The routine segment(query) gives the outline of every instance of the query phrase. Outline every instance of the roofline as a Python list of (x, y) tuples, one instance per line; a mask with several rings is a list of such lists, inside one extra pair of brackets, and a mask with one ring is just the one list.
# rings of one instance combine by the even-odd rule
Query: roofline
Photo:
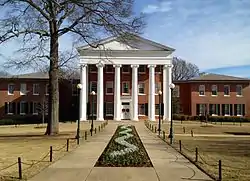
[[(149, 44), (157, 46), (172, 52), (176, 50), (176, 49), (173, 48), (159, 43), (148, 39), (138, 35), (134, 34), (132, 35), (135, 37), (141, 39), (148, 42)], [(106, 43), (107, 43), (114, 40), (118, 38), (117, 36), (112, 36), (105, 38), (99, 41), (92, 43), (94, 44), (101, 43), (99, 44)], [(79, 52), (84, 49), (87, 49), (91, 47), (88, 43), (87, 45), (84, 45), (76, 48), (78, 52)]]

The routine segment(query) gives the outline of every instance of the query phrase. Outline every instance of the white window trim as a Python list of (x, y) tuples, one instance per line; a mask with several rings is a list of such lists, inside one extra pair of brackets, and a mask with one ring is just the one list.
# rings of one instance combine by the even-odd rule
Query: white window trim
[(21, 113), (21, 106), (23, 102), (25, 105), (26, 101), (22, 101), (18, 104), (20, 104), (20, 109), (19, 107), (20, 111), (19, 109), (20, 115), (26, 115), (26, 113)]
[[(21, 83), (20, 85), (20, 95), (26, 95), (27, 93), (27, 84), (25, 83)], [(25, 91), (24, 94), (21, 90), (22, 90), (22, 85), (25, 85)]]
[(237, 90), (237, 86), (240, 86), (241, 88), (241, 95), (237, 95), (237, 91), (236, 92), (236, 97), (243, 97), (243, 89), (242, 85), (236, 85), (236, 90)]
[[(122, 83), (122, 95), (130, 95), (130, 82), (128, 81), (123, 81)], [(124, 84), (123, 83), (128, 83), (128, 89), (129, 93), (125, 93), (123, 92), (124, 88)]]
[[(224, 90), (223, 91), (224, 97), (230, 97), (230, 86), (231, 85), (224, 85)], [(229, 91), (229, 95), (226, 95), (225, 92), (225, 87), (227, 86), (229, 90), (228, 93)]]
[[(199, 85), (199, 92), (198, 90), (199, 96), (205, 96), (206, 95), (205, 86), (206, 85)], [(204, 87), (204, 95), (201, 95), (200, 92), (201, 89), (200, 88), (201, 86)]]
[[(156, 82), (155, 85), (156, 87), (157, 83), (159, 86), (160, 84), (160, 91), (162, 88), (162, 83), (160, 82)], [(158, 94), (159, 91), (156, 92), (156, 90), (155, 91), (155, 95), (159, 95)], [(155, 89), (157, 88), (155, 87)]]
[(113, 69), (112, 65), (110, 65), (113, 71), (112, 72), (108, 71), (108, 66), (106, 66), (105, 71), (105, 72), (109, 74), (113, 74), (114, 72), (114, 67)]
[(10, 103), (14, 104), (12, 103), (14, 102), (7, 102), (7, 115), (13, 115), (14, 113), (15, 112), (11, 113), (9, 111), (9, 107)]
[[(105, 86), (106, 92), (105, 90), (106, 95), (113, 95), (114, 93), (114, 82), (112, 81), (106, 81), (106, 88)], [(107, 85), (108, 83), (112, 83), (112, 87), (113, 91), (112, 93), (108, 93), (107, 91), (108, 89)]]
[(144, 114), (139, 114), (139, 110), (138, 111), (138, 116), (146, 116), (145, 112), (146, 112), (145, 108), (145, 104), (144, 103), (142, 104), (138, 104), (138, 109), (139, 109), (139, 105), (144, 105)]
[[(92, 90), (92, 84), (95, 83), (96, 85), (96, 91), (97, 89), (97, 81), (90, 81), (89, 86), (89, 94), (91, 94)], [(97, 91), (96, 92), (97, 94)]]
[[(218, 86), (216, 85), (212, 85), (211, 88), (211, 96), (213, 97), (217, 97), (218, 95)], [(216, 95), (213, 95), (213, 86), (217, 87), (216, 88)]]
[[(107, 114), (106, 112), (106, 116), (113, 116), (115, 114)], [(108, 102), (105, 104), (113, 104), (114, 106), (114, 103), (112, 102)], [(107, 106), (105, 111), (107, 112)], [(114, 108), (113, 106), (113, 110), (114, 112)]]
[(32, 107), (32, 114), (34, 115), (38, 115), (38, 113), (35, 113), (35, 105), (34, 107), (35, 103), (38, 104), (38, 102), (32, 102), (33, 106)]
[(91, 68), (91, 66), (96, 66), (94, 64), (90, 64), (88, 67), (90, 73), (97, 73), (98, 72), (97, 68), (96, 71), (92, 71)]
[[(121, 70), (122, 74), (130, 74), (130, 71), (126, 72), (123, 72), (123, 67), (124, 67), (124, 65), (121, 69), (122, 69), (122, 70)], [(128, 68), (129, 70), (129, 65)]]
[[(8, 95), (14, 95), (15, 89), (15, 84), (14, 83), (10, 83), (9, 85), (8, 83)], [(9, 92), (10, 89), (9, 88), (10, 85), (13, 85), (14, 87), (14, 92), (12, 93)]]
[[(145, 90), (145, 82), (141, 81), (139, 82), (138, 83), (138, 95), (146, 95)], [(144, 84), (143, 90), (144, 88), (144, 93), (140, 93), (139, 90), (140, 86), (139, 88), (139, 84)]]
[(147, 70), (145, 65), (143, 65), (144, 67), (144, 72), (140, 72), (139, 69), (141, 67), (138, 67), (138, 73), (141, 74), (146, 74), (146, 72)]
[(39, 91), (40, 89), (40, 85), (38, 83), (34, 83), (33, 86), (33, 95), (39, 95), (39, 93), (34, 93), (34, 90), (36, 89), (34, 89), (36, 84), (37, 85), (39, 86)]

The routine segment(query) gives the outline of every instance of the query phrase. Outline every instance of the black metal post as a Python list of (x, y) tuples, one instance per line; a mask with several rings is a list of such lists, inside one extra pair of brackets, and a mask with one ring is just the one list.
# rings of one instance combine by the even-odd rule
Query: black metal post
[(174, 137), (173, 132), (173, 109), (172, 102), (173, 88), (171, 88), (171, 105), (170, 103), (171, 107), (171, 114), (170, 112), (171, 116), (171, 120), (170, 131), (169, 136), (170, 140), (170, 144), (174, 143), (173, 142), (173, 135)]
[(92, 116), (91, 127), (90, 132), (92, 137), (93, 129), (93, 122), (94, 116), (93, 118), (94, 114), (93, 116), (94, 104), (94, 94), (92, 94)]
[(77, 88), (79, 92), (78, 91), (79, 98), (78, 96), (77, 102), (79, 113), (79, 115), (77, 123), (77, 130), (76, 137), (78, 146), (80, 143), (80, 110), (81, 112), (80, 107), (80, 92), (78, 86)]
[(161, 95), (159, 92), (159, 119), (158, 130), (158, 134), (160, 137), (161, 129)]

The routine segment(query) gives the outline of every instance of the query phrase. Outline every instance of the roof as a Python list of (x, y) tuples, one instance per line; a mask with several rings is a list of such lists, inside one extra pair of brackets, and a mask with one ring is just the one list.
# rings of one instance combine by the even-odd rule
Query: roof
[(196, 77), (189, 80), (190, 81), (250, 81), (250, 79), (246, 78), (238, 77), (231, 76), (219, 74), (208, 73), (210, 74), (205, 74), (199, 77)]
[[(171, 47), (161, 44), (145, 38), (138, 35), (133, 34), (132, 37), (133, 38), (135, 38), (135, 40), (138, 40), (152, 45), (153, 46), (164, 49), (164, 50), (171, 51), (175, 51), (175, 49)], [(119, 41), (119, 37), (115, 36), (110, 36), (112, 37), (108, 37), (99, 41), (91, 43), (94, 45), (97, 44), (106, 44), (113, 41)], [(77, 48), (78, 52), (80, 50), (85, 50), (91, 48), (91, 47), (88, 43), (87, 45), (81, 46)]]
[(34, 73), (23, 74), (17, 75), (12, 75), (0, 76), (0, 78), (13, 79), (49, 79), (49, 75), (48, 73), (40, 72), (36, 72)]

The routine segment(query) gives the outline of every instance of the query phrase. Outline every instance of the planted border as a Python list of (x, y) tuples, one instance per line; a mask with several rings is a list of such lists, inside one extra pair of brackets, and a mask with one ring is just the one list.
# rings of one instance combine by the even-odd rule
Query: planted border
[[(116, 130), (114, 134), (103, 152), (97, 161), (95, 165), (95, 167), (152, 167), (152, 164), (148, 155), (144, 147), (134, 126), (119, 125)], [(129, 129), (125, 129), (124, 127), (125, 126)], [(120, 143), (115, 142), (118, 140)], [(123, 140), (122, 137), (126, 139)]]

